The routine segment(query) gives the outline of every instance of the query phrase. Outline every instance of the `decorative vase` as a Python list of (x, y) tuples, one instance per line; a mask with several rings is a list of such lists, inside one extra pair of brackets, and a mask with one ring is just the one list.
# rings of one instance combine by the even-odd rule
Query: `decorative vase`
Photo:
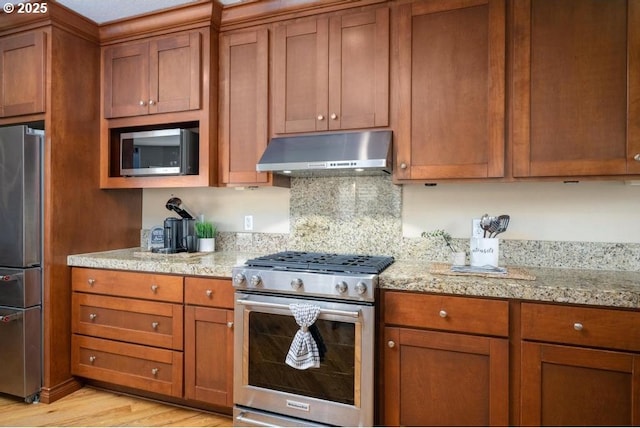
[(466, 253), (463, 251), (459, 251), (455, 252), (451, 252), (451, 264), (454, 265), (458, 266), (462, 266), (466, 265)]
[(211, 252), (215, 251), (215, 238), (199, 238), (198, 241), (198, 251), (201, 252)]

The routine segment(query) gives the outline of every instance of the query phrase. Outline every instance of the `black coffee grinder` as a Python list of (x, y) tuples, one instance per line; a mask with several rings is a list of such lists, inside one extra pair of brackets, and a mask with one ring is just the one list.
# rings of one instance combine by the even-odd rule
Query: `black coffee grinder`
[(197, 247), (197, 238), (195, 232), (195, 219), (192, 213), (186, 207), (179, 198), (173, 197), (165, 204), (168, 210), (176, 212), (181, 218), (169, 217), (164, 220), (164, 248), (154, 249), (153, 252), (170, 254), (182, 252), (195, 252)]

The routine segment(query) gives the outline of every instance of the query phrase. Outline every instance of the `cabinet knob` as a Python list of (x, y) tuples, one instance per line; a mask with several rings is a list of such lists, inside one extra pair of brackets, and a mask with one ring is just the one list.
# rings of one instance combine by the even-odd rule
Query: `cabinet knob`
[(317, 116), (317, 120), (322, 121), (326, 118), (324, 116), (320, 114), (320, 115)]
[(87, 281), (90, 287), (93, 287), (94, 283), (95, 285), (96, 280), (92, 278), (89, 278)]
[(158, 330), (157, 329), (159, 325), (159, 323), (157, 322), (152, 322), (152, 324), (151, 325), (154, 330)]
[(150, 105), (154, 105), (157, 103), (153, 100), (151, 98), (148, 103)]
[(206, 289), (206, 293), (205, 291), (207, 297), (211, 298), (213, 294), (213, 291), (209, 289), (207, 291)]
[(146, 102), (144, 100), (140, 100), (139, 103), (140, 106), (146, 106)]
[(405, 163), (401, 163), (400, 166), (401, 169), (407, 169), (408, 165)]
[(92, 355), (92, 356), (89, 357), (89, 361), (92, 365), (95, 362), (96, 358), (96, 357)]
[(390, 348), (394, 348), (395, 346), (395, 342), (391, 340), (389, 342), (388, 340), (387, 346)]
[(637, 154), (632, 158), (636, 161), (640, 161), (640, 153)]
[(159, 287), (157, 287), (159, 286), (154, 284), (153, 286), (152, 284), (150, 288), (153, 293), (157, 293)]
[(155, 376), (158, 374), (159, 370), (158, 368), (153, 368), (151, 371), (152, 375)]
[(233, 322), (227, 322), (227, 324), (228, 328), (232, 328), (234, 324)]
[(442, 318), (446, 318), (448, 317), (448, 313), (444, 310), (440, 310), (439, 312), (439, 316)]
[(582, 331), (583, 329), (584, 328), (582, 323), (576, 322), (573, 326), (576, 331)]
[(330, 117), (332, 120), (336, 120), (338, 117), (336, 113), (332, 113), (330, 116)]
[(90, 314), (89, 315), (89, 319), (92, 321), (96, 319), (97, 315), (98, 314), (92, 313)]

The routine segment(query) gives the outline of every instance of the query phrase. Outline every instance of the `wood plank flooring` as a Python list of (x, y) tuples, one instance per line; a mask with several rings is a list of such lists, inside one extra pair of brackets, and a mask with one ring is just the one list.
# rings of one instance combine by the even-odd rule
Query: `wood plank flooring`
[(57, 426), (62, 427), (87, 426), (106, 426), (187, 427), (201, 427), (206, 426), (229, 427), (233, 425), (230, 417), (188, 409), (148, 400), (96, 389), (89, 387), (85, 387), (51, 404), (38, 403), (28, 404), (18, 398), (0, 396), (0, 426), (29, 427)]

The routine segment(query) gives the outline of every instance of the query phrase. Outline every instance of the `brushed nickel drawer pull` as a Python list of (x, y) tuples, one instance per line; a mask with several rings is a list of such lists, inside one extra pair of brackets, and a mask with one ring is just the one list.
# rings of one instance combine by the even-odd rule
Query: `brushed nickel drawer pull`
[(634, 156), (634, 160), (639, 161), (640, 161), (640, 153), (639, 153)]
[(157, 293), (159, 287), (157, 287), (159, 286), (154, 284), (150, 286), (152, 293)]
[(213, 291), (209, 289), (207, 290), (206, 291), (206, 296), (210, 298), (212, 297), (213, 293)]
[(448, 317), (448, 313), (444, 310), (440, 310), (439, 312), (439, 316), (442, 318), (446, 318)]
[(582, 323), (576, 322), (575, 324), (574, 322), (573, 328), (577, 331), (582, 331), (583, 329), (584, 328)]
[(234, 324), (233, 322), (227, 322), (227, 324), (228, 328), (232, 328)]
[(92, 365), (95, 362), (96, 358), (96, 356), (93, 356), (93, 355), (89, 357), (89, 361)]
[(152, 324), (151, 325), (154, 330), (157, 330), (159, 323), (157, 322), (152, 322)]
[(96, 319), (97, 315), (98, 314), (92, 313), (90, 315), (89, 313), (89, 318), (92, 322), (93, 321)]
[(93, 287), (94, 283), (95, 285), (96, 280), (93, 278), (89, 278), (87, 281), (90, 287)]
[(151, 371), (151, 372), (153, 376), (157, 376), (157, 375), (159, 371), (159, 369), (157, 368), (153, 368)]
[(395, 346), (395, 342), (391, 340), (389, 342), (388, 340), (387, 346), (390, 348), (394, 348)]

